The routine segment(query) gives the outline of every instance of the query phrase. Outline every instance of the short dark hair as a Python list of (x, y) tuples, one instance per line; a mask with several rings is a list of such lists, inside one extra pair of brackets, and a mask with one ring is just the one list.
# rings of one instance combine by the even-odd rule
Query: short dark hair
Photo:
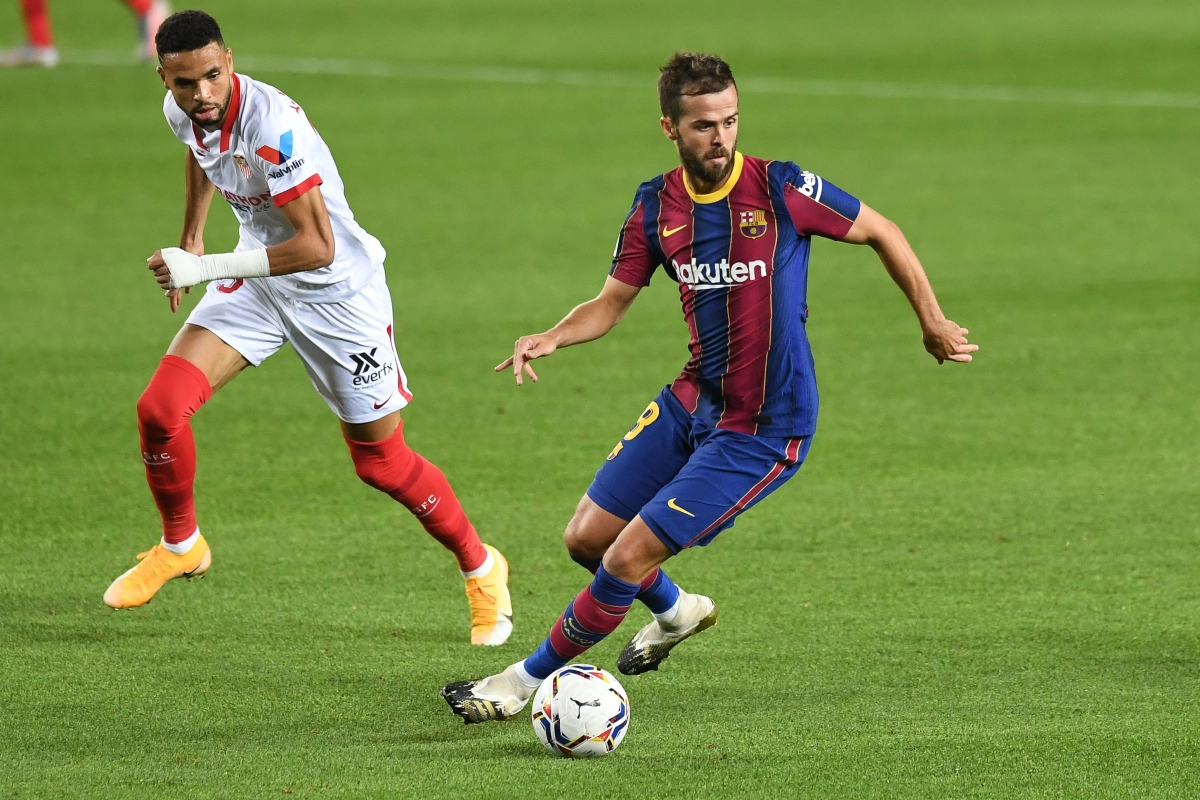
[(224, 48), (224, 40), (218, 24), (214, 18), (205, 12), (197, 10), (185, 10), (171, 15), (160, 26), (155, 37), (155, 44), (159, 57), (201, 49), (214, 41)]
[(718, 56), (688, 52), (676, 52), (661, 69), (658, 84), (660, 107), (663, 115), (676, 123), (682, 114), (682, 97), (722, 92), (731, 85), (737, 87), (730, 65)]

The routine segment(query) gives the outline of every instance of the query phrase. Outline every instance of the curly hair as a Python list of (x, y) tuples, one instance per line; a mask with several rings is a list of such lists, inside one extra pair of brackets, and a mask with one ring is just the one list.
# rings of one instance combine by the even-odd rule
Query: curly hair
[(218, 24), (214, 18), (205, 12), (197, 10), (186, 10), (171, 15), (160, 26), (155, 37), (155, 45), (160, 59), (165, 55), (187, 52), (203, 48), (214, 41), (224, 48), (224, 40)]
[(718, 56), (688, 52), (676, 52), (661, 69), (658, 84), (659, 101), (662, 115), (677, 123), (682, 113), (682, 97), (722, 92), (731, 85), (737, 87), (730, 65)]

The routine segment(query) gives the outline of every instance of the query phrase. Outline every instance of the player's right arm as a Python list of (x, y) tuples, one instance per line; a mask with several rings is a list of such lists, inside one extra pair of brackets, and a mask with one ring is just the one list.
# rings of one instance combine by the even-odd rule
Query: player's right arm
[(525, 373), (536, 383), (539, 379), (528, 362), (550, 355), (558, 348), (591, 341), (602, 337), (620, 322), (640, 291), (642, 287), (630, 285), (610, 276), (606, 280), (602, 291), (594, 298), (577, 306), (554, 327), (543, 333), (524, 336), (516, 341), (513, 355), (494, 368), (496, 372), (512, 367), (517, 384), (522, 386)]
[(516, 341), (513, 355), (494, 369), (498, 372), (511, 366), (518, 385), (522, 385), (525, 373), (535, 382), (539, 379), (529, 364), (531, 360), (551, 355), (557, 348), (594, 340), (606, 334), (619, 323), (642, 288), (648, 284), (653, 273), (663, 260), (661, 254), (647, 236), (644, 194), (653, 189), (652, 182), (640, 186), (618, 237), (608, 278), (600, 294), (575, 308), (553, 328), (541, 334), (522, 337)]
[[(208, 213), (215, 188), (196, 159), (192, 150), (188, 147), (185, 158), (185, 209), (183, 229), (181, 234), (179, 248), (198, 256), (204, 255), (203, 235)], [(177, 311), (183, 293), (191, 293), (189, 288), (168, 290), (167, 295), (172, 313)]]

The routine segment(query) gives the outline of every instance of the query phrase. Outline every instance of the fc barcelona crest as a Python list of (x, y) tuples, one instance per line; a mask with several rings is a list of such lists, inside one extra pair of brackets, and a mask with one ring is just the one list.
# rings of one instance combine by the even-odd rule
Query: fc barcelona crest
[(740, 220), (739, 227), (741, 232), (745, 237), (753, 239), (761, 237), (766, 233), (768, 225), (765, 210), (757, 210), (740, 211)]
[(238, 154), (234, 154), (233, 157), (234, 162), (245, 179), (249, 180), (252, 176), (250, 165), (244, 157)]

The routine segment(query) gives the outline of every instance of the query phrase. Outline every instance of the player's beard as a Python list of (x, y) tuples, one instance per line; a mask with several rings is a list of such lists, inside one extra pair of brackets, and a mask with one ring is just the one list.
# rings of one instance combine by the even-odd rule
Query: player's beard
[(197, 119), (194, 115), (195, 110), (187, 112), (187, 116), (191, 119), (194, 124), (205, 130), (217, 130), (222, 126), (229, 110), (233, 95), (233, 84), (231, 79), (228, 93), (220, 108), (220, 112), (215, 121), (202, 121)]
[[(723, 147), (710, 148), (703, 153), (698, 153), (688, 149), (680, 142), (678, 149), (681, 160), (685, 170), (695, 181), (711, 185), (715, 185), (727, 178), (732, 171), (734, 164), (733, 154), (736, 153), (736, 139), (729, 150)], [(723, 165), (717, 167), (706, 159), (723, 155), (726, 159)]]

